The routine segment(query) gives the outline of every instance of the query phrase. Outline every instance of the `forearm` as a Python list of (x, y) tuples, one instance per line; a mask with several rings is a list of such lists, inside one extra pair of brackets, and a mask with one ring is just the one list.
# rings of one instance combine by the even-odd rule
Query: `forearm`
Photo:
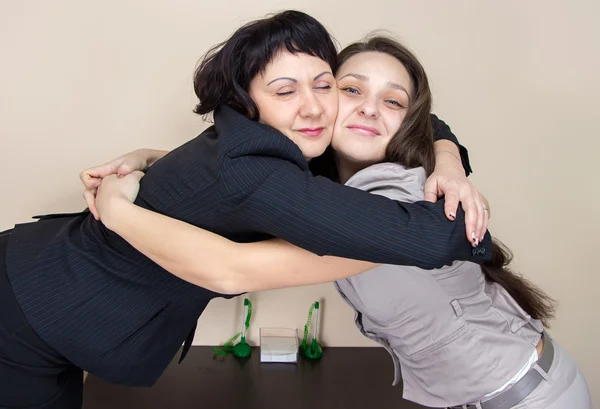
[(379, 264), (330, 256), (319, 256), (301, 248), (279, 239), (274, 239), (254, 243), (240, 244), (241, 250), (234, 259), (236, 265), (231, 269), (236, 276), (232, 284), (237, 292), (248, 292), (324, 283), (346, 278), (362, 273), (378, 266)]
[(150, 167), (157, 161), (166, 155), (166, 154), (170, 152), (166, 150), (144, 149), (139, 149), (138, 152), (140, 152), (146, 159), (148, 169)]
[(436, 169), (453, 168), (458, 168), (464, 171), (463, 165), (460, 158), (460, 154), (458, 146), (454, 143), (449, 140), (439, 140), (434, 143), (435, 161), (435, 165)]
[(218, 235), (183, 222), (139, 207), (124, 200), (115, 201), (109, 213), (102, 219), (106, 226), (122, 237), (138, 250), (169, 272), (186, 281), (219, 293), (232, 294), (322, 283), (345, 278), (364, 272), (378, 265), (367, 262), (328, 256), (322, 257), (278, 239), (242, 244), (231, 241)]
[[(434, 133), (435, 146), (441, 146), (437, 143), (444, 141), (444, 142), (453, 144), (458, 151), (456, 156), (460, 158), (461, 165), (464, 170), (466, 176), (472, 173), (468, 151), (464, 146), (459, 143), (458, 139), (454, 134), (449, 126), (435, 115), (431, 113), (431, 120)], [(444, 146), (450, 146), (449, 144)]]
[[(315, 178), (308, 172), (296, 172), (291, 166), (283, 164), (242, 203), (229, 210), (237, 223), (245, 229), (269, 234), (320, 255), (331, 255), (380, 263), (415, 266), (428, 269), (449, 265), (456, 260), (481, 262), (490, 257), (490, 253), (474, 252), (467, 240), (464, 222), (464, 212), (458, 210), (455, 223), (446, 219), (443, 200), (436, 203), (421, 202), (412, 204), (393, 201), (389, 199), (337, 184), (323, 178)], [(483, 246), (490, 250), (489, 233), (483, 241)]]
[(111, 230), (119, 235), (140, 252), (171, 273), (182, 279), (191, 283), (219, 293), (231, 293), (232, 283), (235, 277), (234, 273), (227, 262), (232, 260), (232, 256), (237, 249), (237, 243), (228, 240), (216, 234), (195, 227), (186, 223), (145, 209), (124, 200), (116, 199), (102, 216), (102, 222)]

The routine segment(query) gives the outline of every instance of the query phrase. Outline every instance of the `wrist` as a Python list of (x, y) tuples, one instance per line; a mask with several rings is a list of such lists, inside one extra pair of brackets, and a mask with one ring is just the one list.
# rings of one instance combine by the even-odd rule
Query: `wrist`
[(435, 169), (439, 170), (442, 169), (458, 169), (463, 170), (462, 163), (459, 162), (454, 158), (450, 155), (441, 155), (440, 157), (436, 157), (435, 165)]
[(115, 197), (108, 200), (105, 207), (101, 213), (101, 221), (108, 229), (116, 232), (117, 227), (121, 224), (121, 220), (125, 217), (128, 211), (133, 204), (125, 198), (121, 197)]

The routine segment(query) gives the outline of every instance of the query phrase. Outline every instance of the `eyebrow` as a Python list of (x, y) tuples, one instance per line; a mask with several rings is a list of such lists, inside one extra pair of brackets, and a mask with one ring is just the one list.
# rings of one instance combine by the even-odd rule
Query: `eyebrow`
[[(408, 91), (402, 86), (398, 84), (391, 81), (387, 81), (386, 84), (387, 87), (403, 91), (404, 91), (410, 99), (410, 95)], [(361, 81), (367, 82), (369, 81), (369, 77), (361, 74), (349, 73), (339, 79), (341, 80), (349, 76), (357, 79)]]
[[(290, 77), (279, 77), (269, 82), (267, 85), (268, 86), (277, 81), (282, 80), (286, 80), (295, 83), (299, 82), (295, 79)], [(313, 81), (315, 81), (328, 74), (332, 76), (334, 74), (330, 71), (325, 71), (315, 76), (317, 77), (314, 77)]]

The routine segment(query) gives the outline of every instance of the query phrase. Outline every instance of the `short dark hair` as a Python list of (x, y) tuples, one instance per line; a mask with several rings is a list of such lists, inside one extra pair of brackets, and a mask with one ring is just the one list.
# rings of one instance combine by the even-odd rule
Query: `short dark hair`
[(250, 119), (257, 119), (259, 115), (257, 107), (248, 93), (249, 84), (256, 75), (263, 72), (266, 66), (277, 54), (284, 49), (294, 54), (303, 53), (320, 58), (331, 66), (332, 70), (336, 69), (337, 55), (336, 46), (326, 28), (314, 18), (302, 12), (291, 10), (287, 10), (262, 19), (253, 21), (240, 28), (227, 40), (211, 48), (204, 56), (194, 75), (194, 88), (199, 101), (193, 112), (203, 115), (211, 112), (221, 105), (228, 105)]

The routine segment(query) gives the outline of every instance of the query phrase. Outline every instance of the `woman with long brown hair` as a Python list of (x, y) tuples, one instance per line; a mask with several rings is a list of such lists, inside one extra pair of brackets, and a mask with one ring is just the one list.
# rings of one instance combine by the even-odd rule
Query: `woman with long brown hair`
[[(330, 143), (338, 107), (335, 73), (338, 52), (326, 28), (313, 17), (292, 9), (246, 24), (208, 54), (194, 80), (200, 101), (195, 110), (200, 114), (213, 112), (215, 125), (164, 157), (148, 171), (137, 195), (137, 205), (206, 228), (238, 241), (257, 241), (269, 237), (281, 237), (316, 252), (429, 268), (457, 260), (484, 261), (491, 254), (472, 253), (464, 223), (453, 223), (444, 217), (441, 203), (426, 207), (377, 197), (309, 174), (308, 160), (321, 154)], [(198, 319), (212, 298), (229, 296), (233, 287), (219, 279), (194, 286), (163, 269), (85, 212), (42, 216), (38, 222), (19, 224), (0, 234), (0, 407), (70, 408), (82, 407), (83, 369), (110, 382), (140, 386), (153, 385), (183, 345), (190, 347)], [(347, 220), (337, 200), (364, 210), (363, 214)], [(491, 237), (480, 225), (475, 236), (484, 240), (477, 250), (491, 249)], [(279, 200), (279, 205), (265, 215), (265, 201)], [(437, 233), (433, 247), (422, 226)], [(283, 196), (279, 179), (289, 179)], [(294, 210), (299, 217), (279, 223)], [(315, 241), (311, 233), (318, 230), (321, 240)], [(376, 218), (385, 211), (387, 218)]]
[[(254, 243), (240, 244), (182, 222), (140, 209), (129, 202), (137, 189), (137, 178), (108, 176), (100, 186), (95, 203), (102, 221), (146, 255), (175, 275), (201, 286), (205, 279), (219, 279), (229, 283), (232, 292), (252, 291), (332, 281), (342, 296), (356, 311), (356, 324), (364, 335), (382, 344), (389, 352), (395, 364), (395, 384), (402, 379), (405, 398), (430, 407), (591, 409), (591, 401), (585, 380), (572, 360), (545, 331), (554, 315), (554, 301), (539, 288), (510, 270), (511, 252), (495, 240), (493, 259), (482, 265), (462, 260), (435, 270), (425, 270), (415, 267), (373, 264), (327, 256), (321, 257), (277, 239)], [(430, 113), (431, 95), (425, 71), (414, 55), (402, 45), (388, 38), (374, 37), (349, 46), (340, 53), (336, 80), (340, 95), (339, 106), (329, 157), (314, 160), (311, 164), (314, 170), (347, 185), (399, 201), (414, 202), (423, 200), (425, 181), (434, 168), (434, 146)], [(374, 268), (362, 274), (355, 274), (370, 267)]]

